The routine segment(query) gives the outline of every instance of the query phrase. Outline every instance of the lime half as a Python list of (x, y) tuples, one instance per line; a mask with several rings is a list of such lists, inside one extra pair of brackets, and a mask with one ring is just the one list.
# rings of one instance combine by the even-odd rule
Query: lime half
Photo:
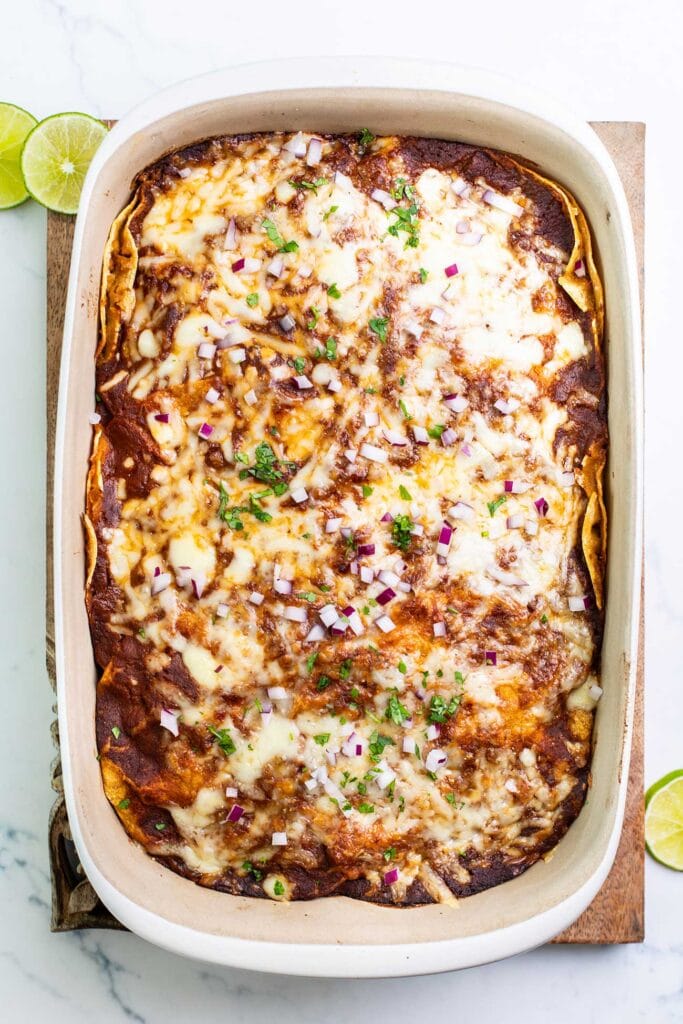
[(646, 793), (645, 829), (646, 847), (651, 856), (666, 866), (675, 870), (683, 871), (683, 768), (668, 774), (652, 785)]
[(45, 119), (34, 128), (26, 140), (21, 157), (21, 167), (27, 189), (33, 198), (53, 211), (71, 214), (77, 212), (81, 191), (87, 170), (97, 149), (106, 135), (108, 130), (102, 122), (88, 115), (80, 113), (61, 113)]
[(24, 183), (21, 168), (21, 152), (26, 138), (37, 123), (36, 119), (24, 109), (8, 103), (0, 103), (0, 210), (18, 205), (26, 200), (29, 195)]

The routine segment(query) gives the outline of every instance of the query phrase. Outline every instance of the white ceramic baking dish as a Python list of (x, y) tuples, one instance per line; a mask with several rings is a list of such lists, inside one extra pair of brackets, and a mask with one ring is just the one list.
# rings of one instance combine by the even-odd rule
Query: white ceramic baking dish
[[(84, 867), (99, 896), (123, 924), (146, 939), (181, 954), (244, 968), (305, 975), (367, 977), (437, 972), (489, 962), (545, 942), (575, 920), (595, 895), (613, 862), (622, 823), (630, 746), (640, 584), (641, 518), (641, 358), (636, 260), (626, 201), (615, 168), (593, 130), (566, 110), (506, 79), (450, 65), (385, 59), (297, 59), (232, 68), (169, 88), (122, 119), (105, 140), (88, 173), (77, 221), (66, 312), (57, 423), (54, 525), (56, 649), (60, 732), (66, 801), (74, 839)], [(84, 557), (81, 516), (91, 432), (98, 294), (102, 254), (109, 225), (127, 199), (133, 174), (171, 149), (214, 134), (280, 129), (354, 131), (366, 125), (375, 133), (415, 134), (493, 146), (531, 161), (574, 192), (591, 223), (606, 289), (611, 447), (607, 487), (610, 513), (608, 595), (603, 657), (604, 694), (598, 709), (592, 786), (585, 807), (551, 857), (514, 880), (460, 902), (459, 907), (383, 908), (341, 897), (291, 905), (225, 895), (199, 887), (159, 865), (129, 840), (104, 796), (96, 756), (94, 718), (96, 674), (83, 601)]]

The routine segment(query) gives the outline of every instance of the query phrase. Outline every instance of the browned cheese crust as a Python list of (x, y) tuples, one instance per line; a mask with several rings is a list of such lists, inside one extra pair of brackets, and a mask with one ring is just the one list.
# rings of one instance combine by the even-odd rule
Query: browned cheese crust
[(568, 192), (508, 155), (452, 142), (416, 138), (274, 135), (214, 138), (169, 155), (137, 176), (130, 203), (113, 224), (104, 260), (97, 367), (98, 404), (84, 518), (88, 553), (86, 600), (98, 667), (97, 740), (105, 791), (129, 836), (175, 872), (223, 892), (278, 899), (305, 899), (338, 894), (402, 907), (466, 896), (517, 876), (557, 844), (582, 807), (588, 783), (593, 710), (598, 699), (606, 540), (603, 477), (607, 448), (602, 292), (584, 216)]

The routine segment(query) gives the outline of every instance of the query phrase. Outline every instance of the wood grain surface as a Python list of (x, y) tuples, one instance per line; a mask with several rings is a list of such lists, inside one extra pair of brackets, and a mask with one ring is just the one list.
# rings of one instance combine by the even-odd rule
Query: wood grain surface
[[(624, 827), (614, 866), (595, 900), (573, 925), (552, 941), (558, 943), (614, 944), (643, 941), (644, 935), (643, 715), (643, 672), (644, 628), (641, 599), (640, 637), (633, 741)], [(55, 688), (53, 584), (52, 561), (52, 506), (55, 423), (64, 312), (74, 225), (73, 217), (49, 213), (47, 232), (47, 497), (46, 520), (47, 551), (46, 638), (46, 662), (51, 685)], [(78, 863), (70, 836), (61, 790), (61, 773), (58, 757), (53, 767), (53, 786), (59, 794), (51, 816), (50, 847), (53, 899), (52, 928), (58, 930), (87, 927), (121, 927), (97, 899)], [(645, 125), (637, 122), (596, 122), (593, 127), (610, 152), (622, 179), (632, 216), (643, 296), (644, 168)], [(58, 750), (58, 736), (55, 729), (55, 740)]]

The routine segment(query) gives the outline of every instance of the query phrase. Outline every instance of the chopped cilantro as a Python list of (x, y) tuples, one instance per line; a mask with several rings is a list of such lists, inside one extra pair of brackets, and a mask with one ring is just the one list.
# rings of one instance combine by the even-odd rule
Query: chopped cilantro
[(119, 738), (121, 734), (121, 729), (117, 726), (115, 726), (111, 728), (111, 732), (115, 739)]
[(408, 410), (405, 402), (400, 398), (398, 404), (403, 417), (408, 421), (412, 419), (412, 416)]
[(407, 667), (405, 662), (401, 660), (398, 664), (397, 668), (400, 673), (404, 675), (407, 673)]
[(314, 652), (310, 654), (306, 660), (306, 668), (309, 675), (312, 671), (318, 656), (318, 652)]
[(337, 299), (341, 298), (341, 292), (338, 287), (336, 283), (333, 283), (328, 286), (327, 290), (327, 294), (332, 298)]
[(282, 465), (277, 458), (271, 446), (266, 442), (261, 442), (255, 450), (253, 466), (240, 471), (239, 475), (240, 479), (245, 479), (250, 476), (259, 481), (273, 486), (273, 490), (276, 495), (281, 495), (288, 489), (288, 485), (283, 479), (283, 471), (278, 467)]
[(297, 374), (302, 374), (305, 368), (306, 360), (302, 357), (296, 357), (293, 361), (293, 365), (295, 370)]
[(326, 221), (332, 214), (338, 210), (338, 205), (332, 205), (326, 212), (323, 216), (323, 221)]
[(405, 384), (406, 380), (405, 375), (401, 375), (399, 378), (399, 386), (403, 387)]
[(372, 318), (369, 322), (369, 327), (370, 331), (377, 335), (382, 343), (386, 343), (389, 321), (389, 317), (378, 317), (376, 318)]
[(362, 491), (363, 497), (367, 497), (371, 496), (373, 492), (373, 487), (364, 483), (362, 486)]
[(427, 432), (430, 437), (437, 440), (441, 438), (441, 434), (442, 435), (446, 428), (444, 424), (437, 424), (432, 427), (428, 428)]
[(310, 603), (313, 603), (316, 599), (316, 594), (310, 591), (305, 591), (297, 593), (297, 597)]
[(357, 809), (359, 813), (368, 814), (374, 813), (374, 805), (366, 802), (362, 802), (362, 803), (358, 805)]
[(336, 359), (337, 351), (337, 340), (333, 337), (329, 337), (325, 343), (325, 349), (317, 349), (315, 353), (315, 358), (320, 359), (326, 358), (330, 361), (334, 361)]
[(320, 315), (320, 310), (316, 306), (312, 306), (310, 309), (311, 314), (309, 318), (306, 322), (306, 328), (311, 331), (314, 330), (318, 323)]
[(318, 188), (326, 184), (327, 184), (327, 179), (323, 177), (319, 177), (313, 181), (301, 180), (296, 180), (290, 179), (289, 184), (293, 187), (299, 190), (307, 190), (312, 191), (317, 194)]
[(424, 267), (420, 268), (419, 273), (421, 283), (425, 283), (428, 277), (428, 272)]
[(252, 862), (247, 860), (248, 861), (243, 862), (242, 867), (246, 872), (252, 876), (255, 881), (259, 881), (262, 879), (263, 875), (262, 871), (261, 871), (252, 864)]
[(388, 862), (396, 858), (397, 852), (395, 847), (391, 846), (384, 851), (382, 855), (384, 860)]
[(410, 493), (405, 486), (401, 484), (399, 487), (399, 494), (402, 499), (407, 500), (413, 500)]
[(246, 298), (247, 305), (252, 308), (259, 304), (259, 297), (258, 293), (250, 293)]
[(499, 508), (506, 502), (507, 498), (505, 494), (503, 494), (493, 501), (487, 503), (487, 507), (490, 515), (490, 517), (494, 517), (497, 510)]
[(166, 823), (162, 822), (159, 822), (155, 824), (155, 829), (158, 831), (162, 831), (166, 829)]
[(401, 231), (406, 234), (405, 248), (416, 248), (419, 244), (418, 221), (418, 214), (419, 208), (416, 202), (412, 202), (409, 206), (404, 207), (398, 206), (389, 211), (389, 216), (393, 216), (397, 218), (387, 229), (389, 234), (398, 238)]
[(227, 757), (236, 752), (236, 747), (229, 730), (225, 728), (218, 729), (208, 725), (208, 730), (214, 738), (224, 756)]
[(299, 248), (298, 244), (294, 241), (285, 242), (272, 220), (265, 218), (262, 222), (263, 228), (271, 241), (276, 245), (279, 252), (296, 252)]
[(316, 690), (321, 692), (328, 688), (332, 680), (326, 675), (321, 675), (318, 680), (316, 684)]
[(140, 627), (137, 632), (137, 634), (141, 639), (145, 640), (147, 635), (144, 628)]
[(541, 616), (541, 620), (540, 620), (542, 624), (546, 624), (548, 621), (548, 617), (545, 613)]
[(123, 810), (127, 809), (130, 805), (130, 799), (126, 797), (120, 800), (117, 805), (119, 809)]
[(282, 882), (279, 879), (274, 882), (273, 891), (274, 895), (280, 896), (284, 895), (285, 890)]
[(351, 673), (352, 665), (352, 661), (350, 658), (344, 660), (341, 664), (339, 668), (339, 673), (340, 679), (345, 680), (349, 678)]
[(357, 790), (360, 795), (365, 795), (367, 792), (367, 787), (365, 783), (363, 782), (358, 782), (357, 786)]
[(461, 695), (453, 696), (448, 702), (440, 695), (434, 694), (430, 701), (428, 716), (429, 721), (435, 723), (441, 723), (445, 722), (447, 718), (451, 718), (458, 710), (461, 700)]
[(322, 747), (328, 743), (330, 739), (330, 733), (322, 733), (314, 736), (315, 743)]
[(408, 515), (399, 515), (394, 518), (392, 525), (392, 538), (395, 545), (404, 552), (408, 550), (411, 541), (413, 524), (412, 521)]
[(375, 135), (366, 128), (364, 128), (360, 131), (358, 140), (360, 149), (364, 151), (370, 147), (375, 140)]
[(359, 687), (353, 686), (350, 691), (350, 695), (353, 700), (355, 700), (360, 696), (360, 692), (358, 688)]
[(398, 813), (402, 813), (404, 811), (405, 807), (405, 798), (401, 795), (398, 799)]
[(395, 694), (390, 697), (385, 713), (385, 718), (397, 725), (402, 725), (404, 721), (410, 718), (410, 713), (406, 707), (400, 702)]
[(381, 760), (385, 747), (389, 745), (395, 745), (393, 740), (389, 737), (378, 733), (374, 730), (370, 738), (369, 748), (371, 759), (375, 763)]

